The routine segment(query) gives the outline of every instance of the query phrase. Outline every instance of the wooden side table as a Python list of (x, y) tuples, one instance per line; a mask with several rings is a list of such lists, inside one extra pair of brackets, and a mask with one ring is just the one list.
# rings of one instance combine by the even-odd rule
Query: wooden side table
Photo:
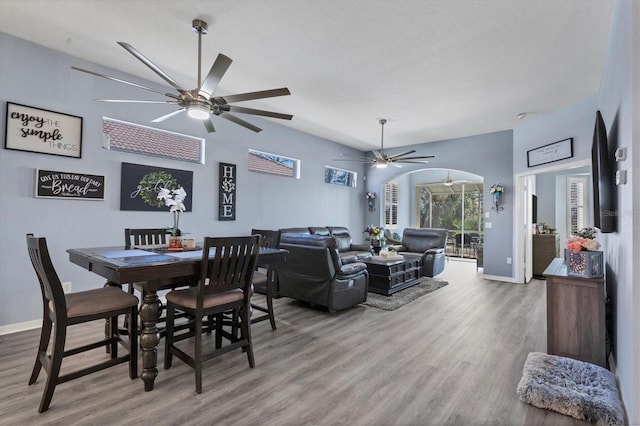
[(547, 353), (555, 355), (568, 357), (595, 364), (607, 368), (606, 351), (606, 339), (605, 306), (606, 292), (603, 278), (586, 279), (567, 275), (567, 269), (562, 258), (555, 258), (543, 273), (546, 278), (547, 286)]

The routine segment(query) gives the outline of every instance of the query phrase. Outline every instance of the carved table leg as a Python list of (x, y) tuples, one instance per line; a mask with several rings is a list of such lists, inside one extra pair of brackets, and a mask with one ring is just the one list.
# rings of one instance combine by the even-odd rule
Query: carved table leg
[(144, 385), (145, 392), (153, 390), (155, 377), (158, 375), (157, 364), (157, 348), (159, 341), (159, 333), (156, 326), (160, 315), (160, 302), (158, 299), (156, 291), (143, 290), (143, 296), (142, 305), (139, 313), (142, 324), (142, 330), (140, 338), (140, 344), (142, 352), (142, 365), (143, 369), (141, 375)]

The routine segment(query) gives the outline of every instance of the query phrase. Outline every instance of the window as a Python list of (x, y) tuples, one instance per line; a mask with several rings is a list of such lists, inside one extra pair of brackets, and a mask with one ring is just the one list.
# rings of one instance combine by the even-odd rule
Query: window
[(325, 183), (328, 183), (341, 186), (346, 186), (355, 188), (357, 184), (357, 173), (355, 172), (337, 168), (328, 166), (325, 166)]
[(567, 228), (569, 236), (575, 235), (580, 229), (585, 227), (585, 197), (586, 177), (570, 176), (567, 179)]
[(103, 146), (107, 149), (161, 157), (196, 163), (204, 164), (204, 139), (185, 135), (126, 122), (114, 119), (103, 117), (103, 129), (104, 139)]
[(384, 198), (383, 202), (384, 208), (384, 227), (386, 228), (393, 229), (397, 227), (398, 223), (398, 183), (394, 181), (390, 181), (384, 185)]
[(300, 160), (290, 158), (264, 152), (249, 149), (248, 156), (248, 170), (254, 172), (267, 173), (299, 179)]

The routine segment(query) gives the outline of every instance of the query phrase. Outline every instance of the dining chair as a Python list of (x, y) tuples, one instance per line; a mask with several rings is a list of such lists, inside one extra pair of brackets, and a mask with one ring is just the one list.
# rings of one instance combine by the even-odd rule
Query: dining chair
[[(167, 239), (171, 232), (166, 228), (125, 228), (125, 248), (126, 250), (149, 245), (158, 246), (167, 244)], [(190, 286), (196, 285), (194, 281), (187, 279), (175, 279), (167, 283), (166, 287), (169, 289), (175, 289), (179, 287)], [(164, 320), (163, 313), (165, 306), (160, 300), (160, 304), (159, 308), (161, 317), (157, 325), (161, 337), (164, 337), (165, 332), (163, 324)], [(141, 283), (129, 283), (128, 290), (130, 294), (134, 294), (134, 289), (138, 291), (142, 295), (143, 290)]]
[[(262, 312), (267, 314), (250, 318), (252, 324), (269, 319), (272, 330), (276, 330), (275, 316), (273, 306), (273, 291), (275, 283), (277, 279), (277, 270), (275, 265), (269, 265), (268, 269), (258, 267), (253, 276), (253, 288), (265, 292), (267, 307), (254, 303), (250, 304), (253, 309)], [(277, 230), (270, 230), (252, 229), (251, 235), (260, 235), (259, 245), (263, 248), (278, 248), (280, 244), (281, 231)]]
[[(211, 238), (207, 236), (204, 241), (200, 275), (197, 287), (174, 290), (167, 294), (167, 320), (164, 365), (165, 369), (171, 369), (173, 354), (195, 370), (196, 393), (202, 393), (202, 363), (215, 357), (236, 349), (246, 349), (249, 365), (252, 369), (255, 365), (251, 335), (250, 304), (252, 277), (257, 263), (259, 251), (259, 236)], [(208, 316), (215, 316), (215, 339), (214, 350), (203, 354), (203, 332), (208, 331), (203, 326), (203, 320), (209, 321)], [(194, 327), (178, 335), (174, 327), (175, 313), (177, 308), (186, 312), (194, 317)], [(174, 344), (192, 337), (195, 338), (192, 356)], [(224, 324), (239, 328), (240, 333), (239, 337), (234, 333), (225, 333), (223, 329)], [(222, 337), (229, 340), (228, 344), (222, 345)], [(231, 311), (234, 314), (226, 318), (224, 314)]]
[[(47, 372), (48, 376), (38, 411), (41, 413), (48, 410), (55, 389), (57, 385), (124, 362), (129, 362), (129, 377), (134, 380), (137, 376), (137, 330), (138, 298), (116, 287), (107, 287), (79, 292), (64, 294), (61, 282), (53, 266), (47, 246), (46, 238), (27, 234), (27, 246), (30, 259), (40, 284), (43, 304), (43, 321), (40, 340), (35, 362), (29, 382), (29, 386), (35, 383), (42, 368)], [(110, 333), (101, 340), (70, 349), (65, 350), (67, 327), (100, 319), (110, 321)], [(98, 348), (104, 346), (109, 348), (109, 359), (60, 375), (63, 358)], [(118, 331), (117, 323), (119, 314), (128, 316), (129, 338), (125, 339)], [(126, 355), (118, 356), (118, 347), (119, 343), (129, 350)], [(52, 344), (50, 355), (48, 354), (50, 339)]]

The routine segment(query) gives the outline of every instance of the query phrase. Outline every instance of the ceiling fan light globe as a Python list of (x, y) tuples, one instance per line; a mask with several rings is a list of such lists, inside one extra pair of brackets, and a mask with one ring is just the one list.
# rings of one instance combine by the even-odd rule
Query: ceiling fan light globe
[(443, 185), (449, 187), (453, 185), (453, 181), (447, 180), (444, 183), (443, 181)]
[(388, 167), (386, 166), (388, 166), (386, 162), (377, 162), (375, 166), (376, 168), (383, 169)]
[(209, 109), (206, 104), (194, 102), (187, 107), (189, 117), (200, 120), (204, 120), (209, 118)]

